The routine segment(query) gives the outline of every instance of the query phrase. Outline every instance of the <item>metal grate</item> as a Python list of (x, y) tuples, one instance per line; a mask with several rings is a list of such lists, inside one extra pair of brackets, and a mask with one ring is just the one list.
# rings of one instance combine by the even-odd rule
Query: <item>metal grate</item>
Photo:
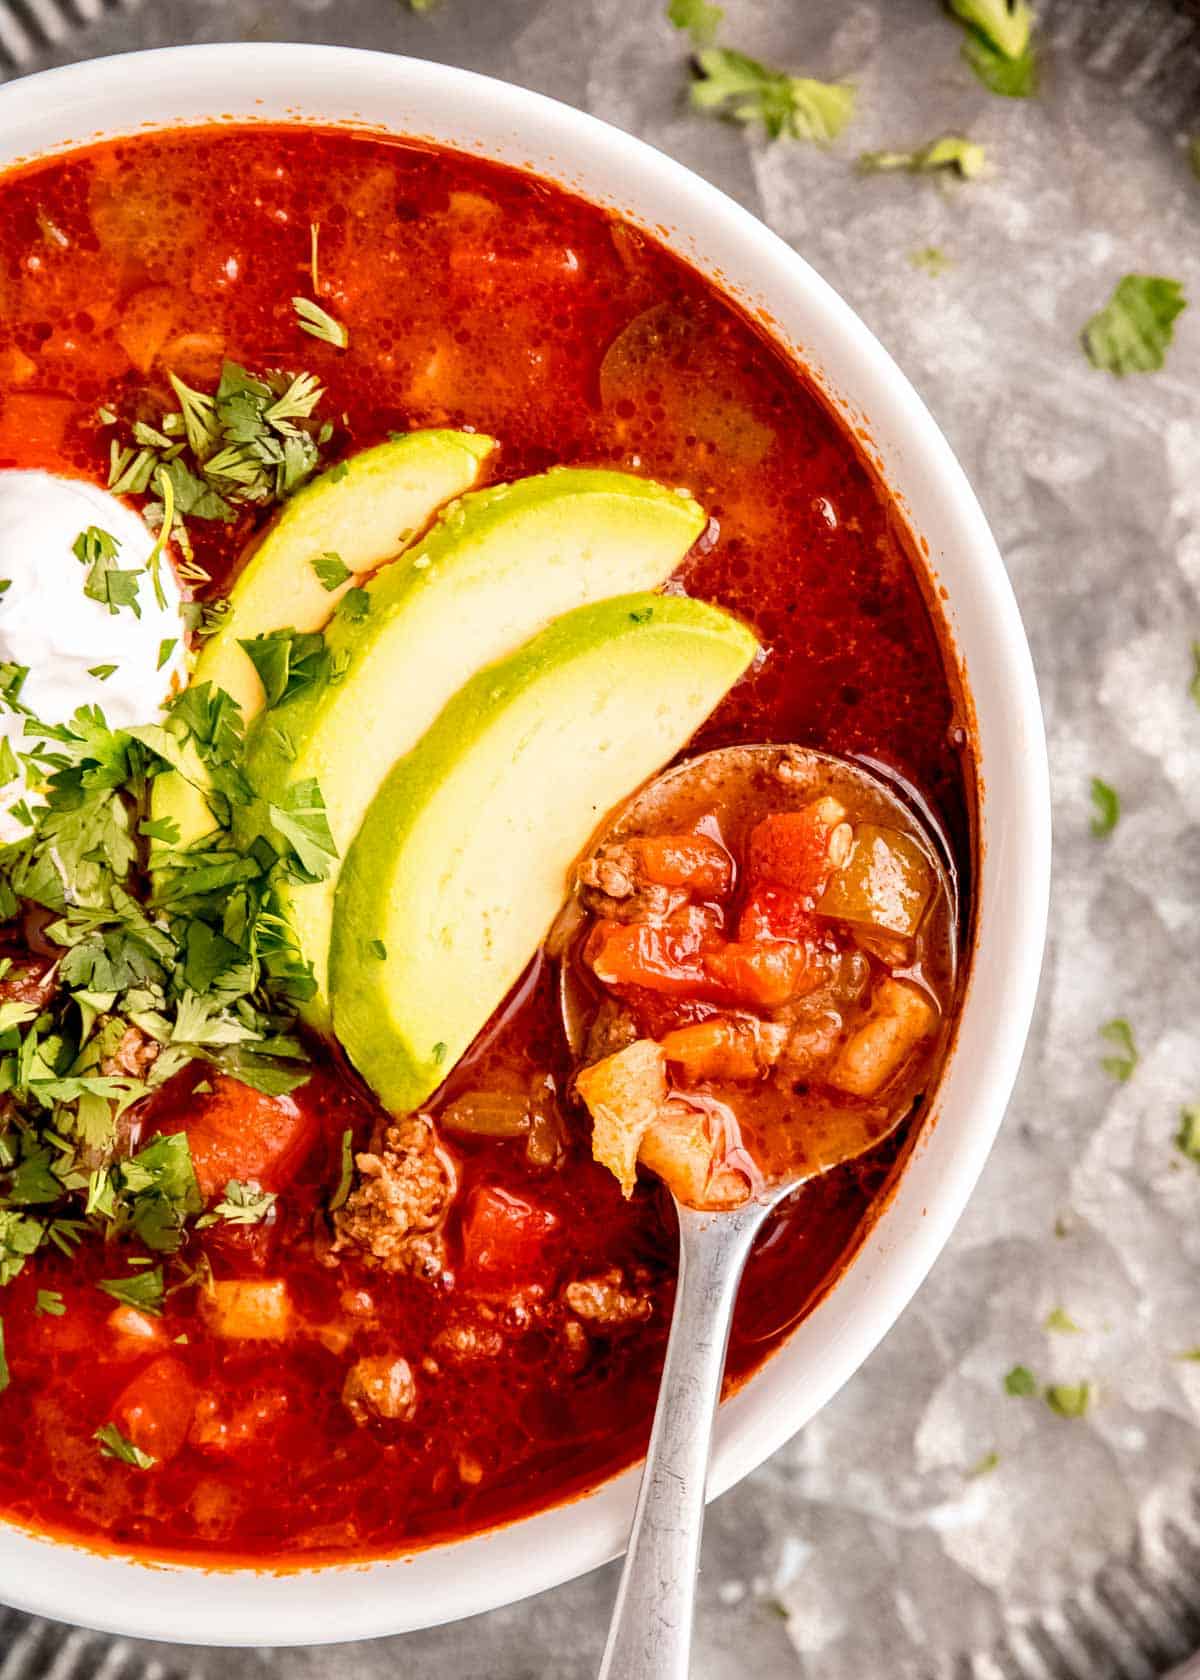
[(81, 34), (108, 14), (136, 10), (143, 0), (0, 0), (0, 77), (24, 73), (37, 68), (42, 55)]

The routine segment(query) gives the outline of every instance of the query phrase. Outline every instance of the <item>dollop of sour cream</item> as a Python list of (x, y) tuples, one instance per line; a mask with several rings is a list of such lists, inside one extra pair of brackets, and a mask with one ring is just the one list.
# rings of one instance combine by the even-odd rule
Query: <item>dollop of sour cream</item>
[[(180, 589), (166, 555), (158, 566), (164, 605), (159, 604), (147, 566), (155, 541), (140, 516), (114, 496), (92, 484), (34, 470), (0, 470), (0, 579), (8, 583), (0, 597), (0, 659), (29, 670), (19, 691), (20, 704), (46, 723), (63, 723), (83, 704), (99, 706), (110, 728), (153, 722), (161, 705), (187, 680)], [(115, 567), (143, 573), (137, 580), (137, 616), (129, 605), (116, 609), (83, 593), (90, 567), (75, 555), (75, 543), (90, 526), (106, 533), (117, 545)], [(15, 752), (29, 749), (21, 714), (0, 706), (0, 737), (9, 739)], [(0, 790), (0, 807), (9, 807), (26, 793), (20, 781)], [(5, 813), (0, 819), (0, 839), (9, 840), (26, 831)]]

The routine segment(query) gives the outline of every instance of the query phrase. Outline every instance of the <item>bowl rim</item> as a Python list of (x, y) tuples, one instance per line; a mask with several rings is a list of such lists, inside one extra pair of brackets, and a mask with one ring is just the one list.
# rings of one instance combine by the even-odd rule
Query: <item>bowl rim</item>
[[(1047, 751), (1033, 664), (1010, 581), (981, 508), (944, 436), (910, 383), (859, 317), (797, 252), (723, 192), (653, 146), (563, 102), (472, 71), (372, 50), (292, 43), (213, 43), (129, 53), (54, 69), (0, 86), (0, 173), (98, 141), (210, 123), (309, 123), (425, 140), (523, 167), (639, 223), (763, 318), (773, 336), (806, 364), (852, 426), (865, 427), (882, 472), (922, 538), (940, 532), (929, 557), (978, 727), (980, 852), (975, 949), (954, 1046), (931, 1114), (891, 1198), (836, 1285), (720, 1411), (708, 1496), (717, 1497), (779, 1448), (841, 1387), (899, 1316), (945, 1244), (985, 1163), (1017, 1075), (1036, 996), (1049, 907), (1050, 803)], [(5, 1600), (20, 1609), (118, 1634), (209, 1645), (315, 1644), (410, 1631), (515, 1602), (592, 1569), (621, 1551), (640, 1472), (636, 1465), (585, 1495), (483, 1534), (386, 1561), (274, 1570), (149, 1563), (0, 1523), (0, 1576)], [(429, 129), (390, 119), (393, 108), (429, 112)]]

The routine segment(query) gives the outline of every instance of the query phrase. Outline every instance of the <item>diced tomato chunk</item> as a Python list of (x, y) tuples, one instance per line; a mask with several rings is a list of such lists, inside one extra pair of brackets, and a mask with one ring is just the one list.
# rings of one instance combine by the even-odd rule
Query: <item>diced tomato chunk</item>
[(847, 850), (851, 833), (844, 823), (844, 809), (833, 799), (820, 799), (798, 811), (772, 813), (762, 820), (750, 834), (747, 857), (747, 874), (753, 883), (766, 882), (815, 899), (823, 891), (834, 863), (831, 853), (831, 842), (839, 852), (844, 839)]
[(810, 948), (803, 943), (790, 941), (751, 943), (738, 941), (704, 955), (704, 966), (710, 976), (743, 1003), (760, 1008), (775, 1008), (819, 984), (822, 975), (811, 959)]
[(807, 897), (788, 888), (761, 884), (754, 888), (741, 912), (738, 925), (738, 939), (742, 942), (765, 940), (797, 940), (812, 932), (817, 925), (809, 910)]
[(183, 1448), (191, 1424), (197, 1397), (196, 1387), (182, 1362), (172, 1355), (164, 1355), (155, 1359), (131, 1380), (119, 1396), (113, 1408), (112, 1419), (127, 1439), (161, 1464), (171, 1459)]
[(649, 882), (671, 888), (686, 888), (702, 896), (724, 897), (732, 885), (733, 861), (724, 847), (717, 841), (701, 834), (635, 837), (624, 843), (636, 859), (640, 873)]
[(614, 986), (636, 986), (677, 996), (704, 995), (709, 989), (699, 957), (704, 947), (715, 939), (714, 930), (702, 911), (690, 908), (677, 913), (663, 923), (648, 924), (601, 921), (592, 929), (583, 954), (598, 979)]
[(266, 1190), (279, 1191), (292, 1181), (315, 1141), (320, 1126), (317, 1117), (290, 1096), (271, 1096), (261, 1093), (226, 1075), (213, 1075), (211, 1092), (193, 1100), (197, 1106), (186, 1116), (185, 1125), (197, 1180), (206, 1199), (220, 1193), (231, 1179), (257, 1182)]
[(557, 1216), (514, 1193), (496, 1186), (481, 1186), (472, 1193), (463, 1222), (463, 1274), (468, 1281), (495, 1284), (537, 1280), (546, 1270), (545, 1244), (558, 1228)]

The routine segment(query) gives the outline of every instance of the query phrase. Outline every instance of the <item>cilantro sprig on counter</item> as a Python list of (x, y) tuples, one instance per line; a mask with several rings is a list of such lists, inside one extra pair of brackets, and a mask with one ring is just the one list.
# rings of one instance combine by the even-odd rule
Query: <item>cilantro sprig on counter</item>
[(854, 87), (844, 83), (829, 83), (776, 70), (732, 48), (706, 47), (697, 53), (691, 96), (693, 106), (744, 125), (761, 122), (769, 139), (785, 137), (826, 143), (836, 138), (853, 118), (856, 100)]
[(1082, 343), (1091, 365), (1119, 376), (1161, 369), (1174, 334), (1174, 321), (1188, 305), (1180, 282), (1166, 277), (1128, 273), (1118, 282), (1108, 303), (1089, 319), (1081, 332)]
[(978, 78), (992, 93), (1011, 98), (1031, 97), (1037, 90), (1037, 61), (1032, 35), (1034, 14), (1026, 0), (948, 0), (949, 9), (964, 26), (965, 34), (961, 55)]

